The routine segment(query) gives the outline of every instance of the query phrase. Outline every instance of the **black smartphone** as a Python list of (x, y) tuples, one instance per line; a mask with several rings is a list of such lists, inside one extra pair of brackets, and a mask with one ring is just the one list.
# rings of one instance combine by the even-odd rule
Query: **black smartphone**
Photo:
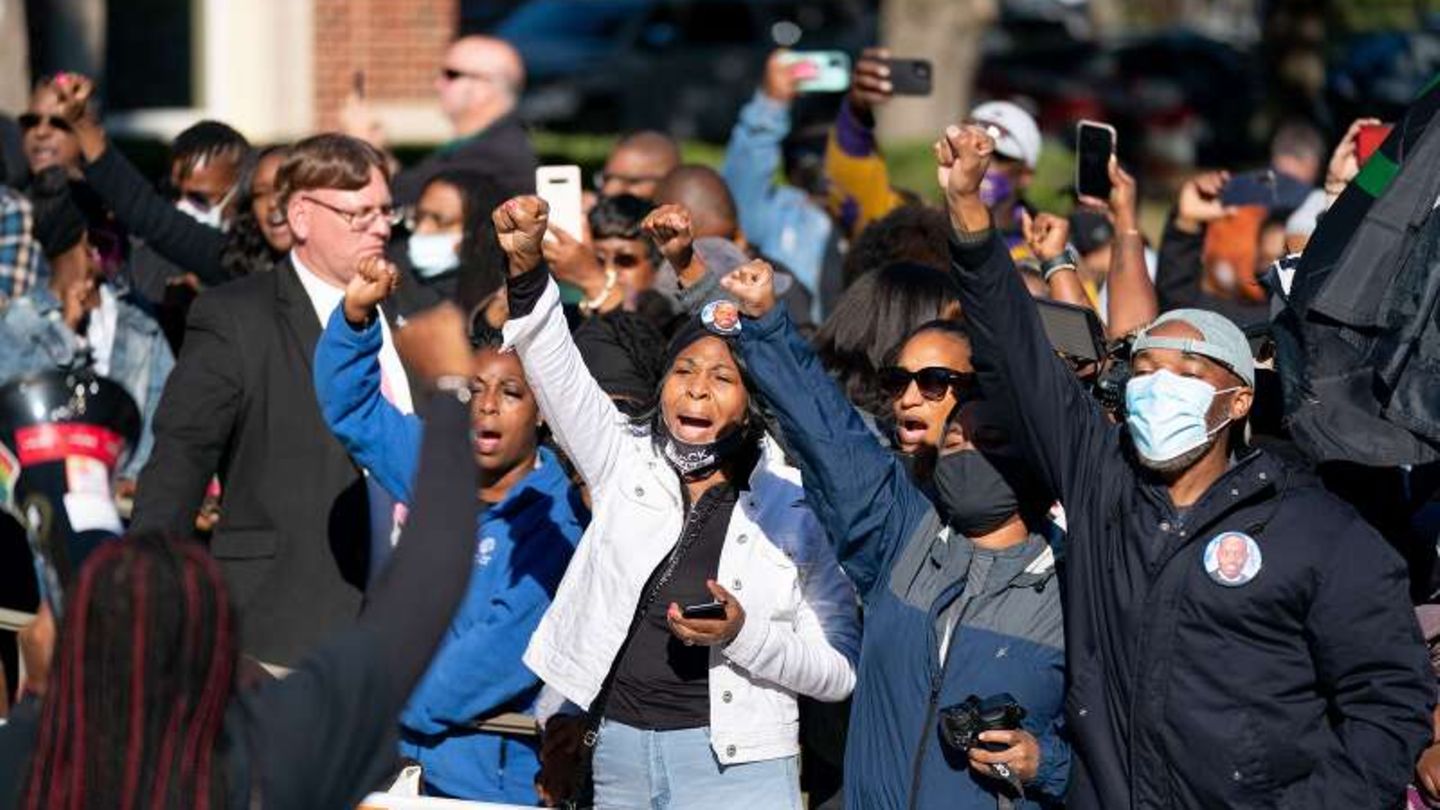
[(1109, 174), (1109, 163), (1115, 152), (1116, 130), (1110, 125), (1082, 119), (1077, 126), (1076, 192), (1080, 196), (1087, 196), (1102, 200), (1108, 200), (1111, 190)]
[(933, 67), (929, 60), (919, 59), (891, 58), (884, 61), (889, 68), (893, 94), (897, 96), (928, 96), (932, 93)]
[(1105, 355), (1105, 335), (1103, 326), (1094, 310), (1088, 307), (1048, 300), (1036, 299), (1039, 314), (1047, 336), (1056, 352), (1066, 359), (1083, 363), (1099, 362)]
[(682, 617), (686, 619), (719, 620), (726, 618), (725, 604), (717, 600), (705, 603), (685, 606), (682, 610)]

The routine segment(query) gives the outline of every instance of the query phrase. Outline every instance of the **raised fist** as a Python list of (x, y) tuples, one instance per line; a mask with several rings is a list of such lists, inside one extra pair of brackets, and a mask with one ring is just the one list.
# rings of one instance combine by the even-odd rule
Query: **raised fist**
[(953, 125), (947, 128), (943, 136), (934, 146), (939, 178), (948, 200), (952, 202), (964, 197), (977, 196), (995, 148), (995, 142), (991, 135), (978, 126), (970, 125), (962, 127)]
[(652, 240), (665, 258), (677, 271), (681, 271), (690, 265), (693, 258), (693, 232), (690, 212), (683, 205), (669, 204), (660, 207), (651, 212), (642, 223), (642, 230), (648, 238)]
[(1023, 234), (1032, 253), (1043, 262), (1057, 258), (1062, 254), (1068, 244), (1070, 227), (1067, 219), (1049, 213), (1039, 213), (1033, 219), (1027, 215), (1022, 216)]
[(532, 195), (511, 198), (496, 208), (492, 216), (499, 243), (509, 259), (509, 273), (512, 278), (538, 267), (542, 257), (542, 242), (548, 226), (548, 204), (541, 198)]
[(721, 280), (721, 285), (736, 301), (743, 314), (751, 318), (760, 318), (772, 310), (776, 304), (776, 295), (774, 285), (774, 271), (770, 264), (762, 260), (756, 259), (739, 266)]
[(60, 73), (52, 81), (50, 85), (57, 97), (61, 115), (72, 124), (78, 124), (85, 120), (89, 112), (89, 103), (94, 93), (94, 86), (92, 81), (84, 75), (76, 73)]
[(347, 286), (343, 302), (345, 317), (352, 324), (363, 324), (369, 321), (379, 303), (393, 293), (399, 282), (399, 275), (395, 266), (379, 254), (362, 258), (353, 276)]

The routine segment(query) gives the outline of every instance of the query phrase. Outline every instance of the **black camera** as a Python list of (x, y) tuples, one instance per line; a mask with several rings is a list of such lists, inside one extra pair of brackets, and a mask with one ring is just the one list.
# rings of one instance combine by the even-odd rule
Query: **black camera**
[(981, 742), (978, 735), (986, 731), (1018, 729), (1026, 714), (1025, 710), (1010, 693), (1001, 693), (984, 699), (971, 695), (961, 703), (942, 709), (939, 715), (940, 732), (945, 743), (959, 752), (966, 753), (970, 748), (978, 746), (984, 750), (1001, 751), (1009, 747), (1004, 744)]

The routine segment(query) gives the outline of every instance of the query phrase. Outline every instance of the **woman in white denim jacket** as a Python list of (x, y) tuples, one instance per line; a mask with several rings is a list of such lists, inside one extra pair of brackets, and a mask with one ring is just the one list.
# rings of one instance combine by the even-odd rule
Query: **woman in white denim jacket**
[[(571, 339), (555, 283), (539, 261), (548, 208), (535, 196), (509, 200), (493, 214), (498, 235), (510, 259), (509, 320), (504, 328), (506, 344), (517, 350), (547, 426), (586, 482), (595, 515), (524, 657), (525, 663), (567, 700), (602, 717), (593, 758), (596, 808), (799, 807), (797, 694), (838, 702), (852, 692), (859, 638), (856, 597), (814, 516), (805, 505), (798, 475), (760, 428), (726, 334), (739, 317), (731, 304), (707, 308), (708, 318), (694, 319), (673, 339), (655, 416), (639, 423), (626, 418), (596, 384)], [(681, 608), (713, 600), (724, 618), (686, 619)]]

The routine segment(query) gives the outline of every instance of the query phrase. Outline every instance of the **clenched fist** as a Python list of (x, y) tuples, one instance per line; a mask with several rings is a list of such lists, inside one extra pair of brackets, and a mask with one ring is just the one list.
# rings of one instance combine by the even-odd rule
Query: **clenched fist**
[(529, 195), (511, 198), (494, 210), (492, 217), (499, 243), (509, 259), (509, 275), (514, 278), (538, 267), (542, 257), (542, 241), (548, 226), (548, 204), (538, 196)]
[(947, 128), (942, 138), (935, 143), (934, 150), (943, 188), (949, 201), (953, 202), (964, 197), (973, 197), (977, 195), (995, 147), (995, 141), (985, 130), (976, 125), (958, 126), (953, 125)]
[(1032, 219), (1028, 214), (1022, 215), (1022, 232), (1031, 251), (1041, 262), (1050, 261), (1060, 256), (1068, 245), (1070, 227), (1067, 219), (1049, 213), (1039, 213)]
[(343, 304), (345, 317), (352, 325), (366, 324), (374, 314), (376, 307), (398, 287), (399, 275), (395, 266), (381, 255), (363, 257), (346, 288)]
[(776, 304), (773, 267), (768, 263), (757, 258), (738, 267), (721, 280), (721, 285), (736, 301), (743, 314), (751, 318), (760, 318), (772, 310)]
[(656, 244), (661, 253), (677, 272), (681, 272), (693, 262), (693, 232), (690, 212), (683, 205), (669, 204), (660, 207), (651, 212), (642, 223), (642, 230), (649, 239)]

